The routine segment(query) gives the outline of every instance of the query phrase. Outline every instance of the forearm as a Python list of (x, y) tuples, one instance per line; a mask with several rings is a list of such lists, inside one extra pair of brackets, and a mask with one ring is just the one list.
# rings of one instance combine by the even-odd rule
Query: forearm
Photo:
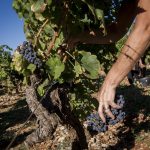
[(103, 84), (98, 93), (98, 97), (99, 105), (98, 111), (101, 119), (105, 122), (105, 119), (104, 112), (110, 117), (111, 117), (113, 120), (114, 116), (111, 111), (110, 107), (115, 108), (119, 108), (119, 106), (115, 103), (114, 103), (116, 88), (128, 73), (133, 67), (137, 61), (143, 54), (149, 45), (150, 43), (150, 1), (148, 0), (137, 0), (138, 4), (136, 10), (136, 18), (134, 28), (132, 32), (130, 34), (116, 62), (112, 67), (107, 76)]
[(108, 74), (105, 81), (106, 82), (109, 84), (110, 84), (115, 88), (116, 88), (128, 73), (133, 67), (137, 61), (142, 55), (145, 51), (148, 46), (149, 46), (150, 38), (150, 34), (149, 30), (148, 30), (144, 28), (143, 29), (138, 27), (139, 28), (135, 27), (135, 28), (130, 35), (121, 52), (121, 53), (116, 62), (111, 69)]

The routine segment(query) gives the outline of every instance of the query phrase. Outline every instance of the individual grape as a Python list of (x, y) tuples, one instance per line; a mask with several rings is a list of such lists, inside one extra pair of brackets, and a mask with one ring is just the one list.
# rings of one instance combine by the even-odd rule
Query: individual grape
[(108, 128), (108, 126), (104, 125), (103, 127), (103, 131), (106, 131)]
[(112, 109), (112, 113), (113, 115), (117, 115), (118, 113), (119, 112), (115, 109)]
[(108, 124), (111, 125), (115, 124), (114, 123), (114, 120), (109, 120)]
[(23, 44), (24, 48), (28, 43), (27, 41), (24, 41)]

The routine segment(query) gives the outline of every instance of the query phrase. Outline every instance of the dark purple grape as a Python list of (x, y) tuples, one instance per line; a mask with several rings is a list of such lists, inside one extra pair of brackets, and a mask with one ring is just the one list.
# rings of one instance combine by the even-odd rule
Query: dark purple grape
[(27, 41), (24, 41), (23, 44), (24, 48), (28, 43)]

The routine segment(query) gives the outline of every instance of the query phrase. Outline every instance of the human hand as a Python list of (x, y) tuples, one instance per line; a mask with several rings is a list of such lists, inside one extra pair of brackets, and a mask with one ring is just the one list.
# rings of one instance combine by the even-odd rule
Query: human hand
[(114, 100), (116, 92), (116, 88), (115, 88), (111, 85), (108, 83), (108, 84), (104, 82), (99, 92), (98, 93), (97, 100), (98, 98), (99, 104), (98, 111), (99, 115), (103, 122), (107, 122), (106, 121), (104, 114), (105, 111), (106, 115), (107, 115), (113, 119), (116, 117), (112, 114), (112, 113), (110, 109), (111, 107), (115, 109), (119, 109), (122, 107), (118, 105), (114, 102)]

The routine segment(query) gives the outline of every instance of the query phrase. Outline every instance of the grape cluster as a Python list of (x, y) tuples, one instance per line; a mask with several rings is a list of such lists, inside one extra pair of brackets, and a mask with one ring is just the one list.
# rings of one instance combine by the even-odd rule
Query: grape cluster
[(117, 10), (120, 8), (123, 1), (124, 0), (111, 0), (111, 4), (108, 11), (108, 15), (104, 17), (107, 19), (109, 19), (113, 22), (116, 22), (116, 16), (115, 18)]
[(43, 67), (42, 66), (42, 62), (37, 56), (36, 52), (35, 52), (33, 47), (31, 43), (26, 41), (24, 41), (22, 45), (17, 47), (18, 52), (22, 55), (23, 55), (23, 56), (28, 62), (33, 64), (37, 66), (39, 68)]
[[(88, 129), (93, 130), (91, 131), (103, 132), (107, 131), (108, 127), (108, 125), (114, 125), (119, 122), (123, 120), (124, 120), (125, 116), (126, 118), (126, 113), (122, 110), (124, 109), (111, 109), (111, 111), (115, 117), (115, 119), (111, 119), (111, 118), (105, 115), (106, 119), (106, 123), (103, 122), (100, 118), (98, 113), (93, 113), (91, 114), (87, 117)], [(124, 106), (125, 101), (123, 96), (121, 95), (117, 97), (117, 102), (115, 102), (123, 108)]]
[(88, 129), (94, 131), (100, 132), (104, 132), (108, 129), (108, 125), (101, 120), (100, 119), (99, 114), (97, 113), (94, 113), (90, 114), (87, 118), (87, 122), (88, 122), (87, 126), (88, 124)]
[[(106, 117), (106, 119), (109, 125), (114, 125), (119, 122), (123, 120), (125, 118), (126, 114), (123, 110), (124, 109), (111, 109), (112, 114), (117, 118), (113, 119), (112, 119), (108, 117)], [(125, 101), (123, 96), (121, 95), (118, 97), (117, 104), (123, 108)]]

